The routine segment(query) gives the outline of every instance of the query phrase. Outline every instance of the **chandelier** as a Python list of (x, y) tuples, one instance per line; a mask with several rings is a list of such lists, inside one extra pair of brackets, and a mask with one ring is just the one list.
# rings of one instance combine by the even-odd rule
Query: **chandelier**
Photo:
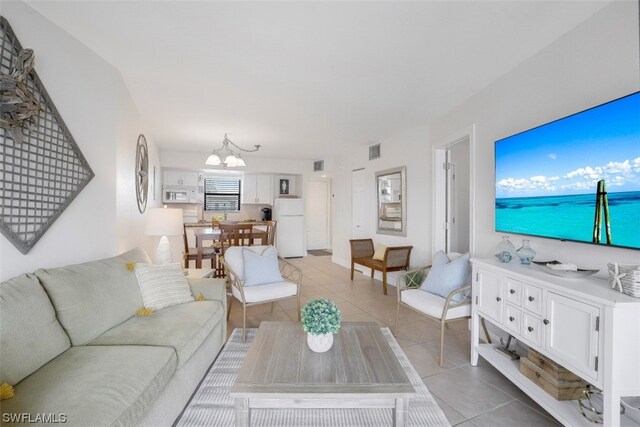
[[(205, 163), (207, 165), (229, 167), (242, 167), (247, 166), (241, 156), (240, 151), (245, 152), (254, 152), (259, 151), (260, 145), (255, 145), (255, 149), (251, 150), (243, 149), (228, 139), (227, 134), (225, 134), (224, 139), (222, 143), (222, 147), (218, 149), (214, 149), (212, 153), (208, 157)], [(238, 150), (239, 151), (234, 151), (230, 146), (230, 144)]]

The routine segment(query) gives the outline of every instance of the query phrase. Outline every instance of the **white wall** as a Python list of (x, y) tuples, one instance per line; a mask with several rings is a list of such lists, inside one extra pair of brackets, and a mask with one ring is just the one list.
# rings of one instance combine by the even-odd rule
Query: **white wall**
[[(491, 256), (500, 238), (494, 231), (494, 141), (636, 91), (640, 89), (640, 59), (638, 2), (614, 2), (457, 108), (430, 127), (430, 139), (436, 141), (472, 124), (476, 124), (476, 166), (475, 170), (476, 196), (476, 229), (475, 234), (476, 256)], [(601, 248), (591, 245), (531, 237), (531, 244), (540, 259), (556, 259), (567, 262), (574, 262), (582, 267), (599, 268), (604, 275), (607, 262), (639, 263), (640, 252), (616, 248)], [(523, 236), (512, 236), (513, 243), (519, 248)]]
[[(364, 167), (368, 176), (368, 208), (371, 213), (367, 232), (375, 241), (390, 245), (413, 244), (412, 265), (429, 264), (432, 254), (432, 146), (476, 124), (475, 201), (475, 247), (477, 256), (491, 256), (500, 238), (494, 231), (494, 183), (493, 144), (495, 140), (567, 115), (640, 89), (638, 18), (637, 2), (616, 2), (569, 32), (435, 123), (421, 124), (378, 141), (382, 143), (382, 158), (374, 161), (368, 161), (366, 145), (326, 160), (328, 176), (332, 179), (332, 223), (333, 261), (348, 267), (350, 258), (348, 241), (351, 237), (351, 170)], [(375, 171), (407, 165), (407, 202), (408, 218), (407, 237), (375, 235)], [(606, 272), (606, 261), (639, 262), (639, 252), (616, 248), (599, 248), (589, 245), (532, 238), (532, 245), (542, 258), (577, 262), (581, 266), (598, 268)], [(514, 237), (514, 243), (519, 246), (520, 241)]]
[[(126, 180), (119, 179), (125, 171), (129, 171), (128, 159), (124, 149), (126, 144), (132, 144), (131, 155), (135, 157), (135, 141), (139, 126), (137, 114), (119, 73), (110, 65), (70, 35), (40, 15), (23, 2), (3, 1), (1, 14), (6, 17), (23, 46), (35, 49), (36, 69), (48, 92), (95, 174), (94, 178), (63, 213), (29, 253), (23, 256), (4, 236), (0, 236), (0, 281), (42, 267), (55, 267), (114, 255), (120, 250), (142, 243), (133, 238), (121, 241), (127, 230), (140, 228), (127, 226), (136, 218), (130, 210), (131, 201), (119, 196), (128, 192), (133, 196), (134, 190)], [(152, 154), (158, 152), (150, 141)]]
[[(354, 169), (365, 168), (367, 186), (365, 196), (368, 201), (366, 209), (370, 214), (364, 226), (363, 235), (370, 235), (375, 242), (391, 246), (410, 245), (414, 247), (411, 259), (414, 265), (424, 264), (430, 260), (432, 242), (430, 237), (431, 221), (431, 185), (430, 146), (428, 142), (427, 127), (416, 127), (381, 140), (381, 158), (372, 161), (368, 161), (368, 146), (364, 145), (326, 161), (327, 173), (332, 181), (332, 234), (333, 262), (346, 266), (350, 265), (350, 253), (348, 241), (351, 237), (351, 176)], [(375, 172), (401, 166), (406, 166), (407, 180), (407, 237), (376, 234), (377, 206)]]

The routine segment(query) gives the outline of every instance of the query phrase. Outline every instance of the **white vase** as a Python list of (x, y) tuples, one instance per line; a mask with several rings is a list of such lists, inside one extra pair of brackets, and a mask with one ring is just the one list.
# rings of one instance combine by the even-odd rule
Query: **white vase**
[(307, 342), (310, 349), (314, 352), (318, 353), (322, 353), (328, 351), (331, 347), (333, 343), (333, 334), (331, 333), (319, 335), (315, 335), (307, 332)]

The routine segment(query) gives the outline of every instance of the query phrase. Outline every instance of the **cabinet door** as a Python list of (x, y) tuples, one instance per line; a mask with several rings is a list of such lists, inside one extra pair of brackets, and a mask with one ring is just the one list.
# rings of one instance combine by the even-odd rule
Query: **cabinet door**
[(273, 204), (273, 177), (270, 175), (256, 175), (256, 189), (257, 203), (264, 204)]
[(182, 175), (181, 171), (165, 170), (163, 173), (163, 185), (168, 186), (177, 186), (181, 185)]
[(599, 324), (600, 308), (553, 293), (548, 291), (546, 302), (547, 311), (546, 324), (546, 349), (552, 357), (557, 357), (560, 363), (570, 370), (585, 374), (592, 378), (598, 380), (596, 358), (598, 356)]
[(182, 179), (182, 184), (180, 184), (184, 186), (195, 187), (198, 185), (198, 173), (196, 172), (184, 172), (183, 171), (181, 181)]
[(476, 275), (477, 286), (476, 288), (477, 292), (475, 296), (478, 311), (483, 315), (501, 324), (503, 315), (503, 283), (500, 275), (485, 270), (479, 269)]
[(242, 181), (242, 203), (247, 204), (253, 204), (257, 203), (257, 191), (256, 193), (257, 185), (257, 175), (245, 174)]

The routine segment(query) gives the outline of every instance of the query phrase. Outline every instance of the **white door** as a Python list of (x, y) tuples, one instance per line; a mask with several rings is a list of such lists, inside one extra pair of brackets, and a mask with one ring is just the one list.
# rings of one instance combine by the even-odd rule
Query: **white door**
[(366, 189), (365, 178), (365, 168), (361, 169), (355, 170), (352, 173), (352, 237), (353, 239), (370, 237), (366, 229), (367, 207), (365, 191)]
[(273, 202), (273, 177), (270, 175), (256, 175), (256, 199), (257, 203), (262, 204), (267, 204), (271, 205)]
[(257, 203), (257, 176), (250, 174), (244, 174), (242, 181), (242, 204), (253, 204)]
[(449, 150), (449, 158), (448, 183), (447, 188), (449, 196), (448, 210), (447, 214), (450, 231), (448, 234), (448, 251), (453, 252), (464, 253), (469, 252), (470, 224), (470, 158), (469, 141), (466, 140), (453, 145)]
[(306, 209), (306, 217), (307, 225), (306, 229), (307, 237), (307, 249), (330, 249), (329, 240), (329, 181), (309, 181), (308, 185)]

